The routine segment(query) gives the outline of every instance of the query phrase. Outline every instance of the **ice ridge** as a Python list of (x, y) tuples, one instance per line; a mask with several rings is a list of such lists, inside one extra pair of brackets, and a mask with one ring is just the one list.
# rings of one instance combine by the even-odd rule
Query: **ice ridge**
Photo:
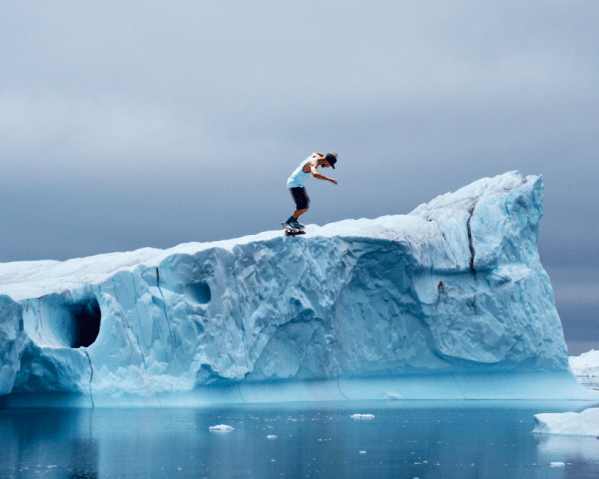
[(307, 226), (305, 237), (285, 238), (280, 231), (220, 242), (184, 244), (168, 250), (146, 249), (57, 262), (49, 261), (0, 264), (0, 396), (55, 393), (79, 395), (90, 400), (136, 398), (159, 401), (162, 394), (189, 394), (247, 384), (297, 383), (307, 380), (334, 380), (483, 373), (499, 374), (511, 371), (568, 371), (567, 351), (549, 279), (539, 260), (537, 249), (543, 197), (542, 178), (510, 172), (493, 178), (485, 178), (419, 206), (409, 214)]

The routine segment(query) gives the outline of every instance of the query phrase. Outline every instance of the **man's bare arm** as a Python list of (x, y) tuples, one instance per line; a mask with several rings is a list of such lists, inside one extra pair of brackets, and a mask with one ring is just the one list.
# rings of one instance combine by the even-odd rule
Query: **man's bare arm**
[(311, 162), (311, 171), (314, 178), (321, 180), (329, 181), (337, 185), (337, 181), (333, 179), (327, 177), (318, 172), (317, 168), (317, 164), (318, 165), (316, 161)]

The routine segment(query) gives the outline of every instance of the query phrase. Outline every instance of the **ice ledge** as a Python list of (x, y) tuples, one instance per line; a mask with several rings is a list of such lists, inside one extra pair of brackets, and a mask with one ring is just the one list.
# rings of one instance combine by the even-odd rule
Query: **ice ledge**
[(92, 407), (101, 408), (124, 407), (198, 407), (222, 404), (376, 400), (389, 401), (476, 401), (495, 400), (507, 401), (514, 400), (539, 401), (576, 401), (587, 406), (599, 403), (599, 393), (592, 392), (583, 387), (567, 372), (512, 372), (508, 373), (487, 373), (424, 375), (411, 375), (399, 377), (362, 379), (340, 378), (332, 380), (320, 380), (266, 383), (244, 383), (223, 387), (205, 387), (186, 392), (172, 393), (160, 393), (146, 397), (135, 394), (95, 395), (93, 401), (86, 395), (62, 393), (41, 394), (29, 393), (14, 394), (0, 398), (0, 409), (47, 407)]

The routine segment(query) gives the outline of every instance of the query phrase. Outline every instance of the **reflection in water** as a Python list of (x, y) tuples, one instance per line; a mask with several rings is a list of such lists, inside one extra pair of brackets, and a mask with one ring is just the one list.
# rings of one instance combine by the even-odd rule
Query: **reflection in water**
[[(300, 404), (277, 406), (238, 406), (203, 409), (153, 409), (0, 411), (0, 478), (46, 477), (50, 478), (159, 477), (195, 478), (264, 477), (346, 477), (350, 478), (395, 477), (527, 478), (599, 477), (598, 440), (586, 438), (540, 437), (532, 434), (535, 413), (572, 410), (573, 404), (525, 406), (520, 403), (449, 403), (398, 402), (384, 402)], [(208, 427), (225, 423), (236, 429), (227, 433), (209, 432)], [(355, 413), (372, 413), (375, 419), (355, 420), (349, 416)], [(568, 463), (564, 468), (550, 468), (550, 462)]]
[[(0, 462), (0, 476), (8, 477), (7, 472), (14, 477), (38, 477), (42, 473), (44, 477), (93, 478), (98, 477), (98, 441), (94, 438), (93, 429), (94, 413), (90, 410), (38, 410), (25, 411), (5, 411), (0, 414), (0, 448), (3, 452)], [(4, 450), (11, 451), (5, 457)]]
[(599, 438), (591, 437), (547, 436), (546, 435), (536, 436), (539, 452), (539, 456), (546, 461), (553, 457), (560, 456), (564, 458), (562, 461), (571, 466), (567, 468), (565, 477), (571, 478), (580, 477), (587, 477), (592, 478), (599, 477), (597, 473), (599, 470)]

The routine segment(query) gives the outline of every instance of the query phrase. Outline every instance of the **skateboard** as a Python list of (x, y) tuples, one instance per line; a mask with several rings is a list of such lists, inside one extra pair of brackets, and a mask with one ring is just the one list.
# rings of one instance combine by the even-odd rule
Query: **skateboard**
[(292, 236), (293, 237), (298, 236), (296, 235), (301, 235), (305, 234), (305, 231), (301, 230), (299, 231), (287, 229), (286, 228), (284, 233), (286, 237)]

